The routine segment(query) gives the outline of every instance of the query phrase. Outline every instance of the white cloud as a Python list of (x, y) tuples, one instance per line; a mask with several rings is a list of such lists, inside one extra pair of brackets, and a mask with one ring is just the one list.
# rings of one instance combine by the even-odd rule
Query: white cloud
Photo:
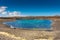
[(24, 17), (28, 15), (22, 15), (21, 12), (15, 11), (11, 12), (9, 12), (8, 16), (11, 17), (17, 16), (21, 16)]
[(7, 12), (2, 12), (2, 14), (7, 14)]
[[(17, 11), (9, 12), (11, 11), (6, 11), (7, 6), (6, 8), (6, 6), (1, 6), (0, 9), (0, 15), (1, 13), (0, 17), (8, 17), (20, 16), (27, 16), (25, 15), (21, 15), (21, 12)], [(4, 15), (5, 15), (6, 16), (4, 16)]]
[(0, 9), (0, 13), (4, 12), (5, 11), (7, 7), (3, 6), (1, 6)]
[(21, 12), (15, 11), (11, 12), (10, 11), (8, 15), (11, 16), (20, 16), (21, 14)]

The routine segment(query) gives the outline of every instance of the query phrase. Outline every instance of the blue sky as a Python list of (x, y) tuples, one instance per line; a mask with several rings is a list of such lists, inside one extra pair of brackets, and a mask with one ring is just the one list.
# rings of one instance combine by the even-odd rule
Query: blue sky
[[(60, 0), (0, 0), (0, 6), (4, 6), (9, 7), (5, 10), (7, 11), (11, 11), (9, 12), (17, 11), (22, 13), (19, 14), (23, 15), (34, 16), (49, 16), (60, 15)], [(5, 15), (7, 15), (6, 13)], [(0, 13), (0, 15), (1, 15), (1, 14)]]

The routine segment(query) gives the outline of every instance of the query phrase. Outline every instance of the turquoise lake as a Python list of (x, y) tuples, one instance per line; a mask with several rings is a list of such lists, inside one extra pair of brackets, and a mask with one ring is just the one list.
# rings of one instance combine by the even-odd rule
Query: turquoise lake
[(52, 27), (51, 26), (52, 21), (50, 20), (44, 20), (32, 19), (28, 19), (30, 20), (24, 19), (26, 20), (18, 20), (9, 22), (5, 22), (5, 24), (16, 28), (30, 28), (28, 29), (33, 28), (44, 28), (48, 29)]

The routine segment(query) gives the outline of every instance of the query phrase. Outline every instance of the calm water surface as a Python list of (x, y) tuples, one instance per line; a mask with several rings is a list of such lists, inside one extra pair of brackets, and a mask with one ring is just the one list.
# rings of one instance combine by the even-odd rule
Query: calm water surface
[(36, 20), (32, 19), (34, 20), (31, 19), (29, 20), (18, 20), (10, 22), (5, 22), (5, 24), (6, 24), (13, 27), (18, 28), (51, 28), (51, 22), (52, 24), (51, 20), (42, 20), (34, 19)]

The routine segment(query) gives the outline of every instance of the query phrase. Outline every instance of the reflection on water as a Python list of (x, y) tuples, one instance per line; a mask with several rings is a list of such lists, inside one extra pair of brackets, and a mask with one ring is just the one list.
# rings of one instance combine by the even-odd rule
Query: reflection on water
[(34, 19), (36, 20), (32, 19), (28, 20), (24, 19), (26, 20), (18, 20), (10, 22), (5, 22), (5, 24), (10, 25), (13, 27), (20, 28), (51, 28), (51, 23), (53, 23), (49, 20), (42, 20)]

